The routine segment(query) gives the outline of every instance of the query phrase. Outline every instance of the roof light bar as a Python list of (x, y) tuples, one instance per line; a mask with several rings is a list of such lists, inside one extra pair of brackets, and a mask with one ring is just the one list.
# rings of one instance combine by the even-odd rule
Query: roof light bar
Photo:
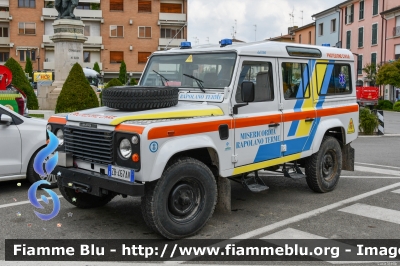
[(224, 47), (228, 45), (232, 45), (232, 39), (223, 39), (219, 42), (222, 48), (223, 47)]
[(180, 49), (191, 49), (192, 47), (191, 46), (191, 42), (181, 42)]

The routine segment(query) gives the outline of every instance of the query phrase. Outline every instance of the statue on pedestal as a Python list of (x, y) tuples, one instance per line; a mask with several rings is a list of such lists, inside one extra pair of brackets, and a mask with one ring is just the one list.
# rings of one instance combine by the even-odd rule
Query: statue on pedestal
[(55, 7), (58, 12), (58, 18), (56, 19), (80, 19), (74, 15), (73, 12), (79, 2), (79, 0), (55, 0)]

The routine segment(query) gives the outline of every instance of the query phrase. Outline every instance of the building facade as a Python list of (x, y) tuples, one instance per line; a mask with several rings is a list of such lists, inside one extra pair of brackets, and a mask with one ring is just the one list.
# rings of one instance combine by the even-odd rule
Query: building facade
[(391, 9), (386, 10), (381, 13), (384, 19), (383, 31), (384, 33), (383, 40), (385, 43), (383, 48), (383, 52), (384, 56), (381, 61), (385, 62), (400, 59), (400, 1), (398, 6)]
[(363, 70), (364, 67), (369, 64), (378, 64), (385, 61), (385, 43), (383, 31), (385, 22), (383, 17), (380, 13), (393, 8), (399, 5), (399, 0), (348, 0), (339, 5), (341, 11), (341, 18), (342, 26), (341, 37), (342, 47), (351, 50), (357, 57), (356, 71), (357, 76), (356, 79), (364, 82), (364, 85), (370, 85)]
[(315, 45), (315, 22), (311, 23), (293, 30), (294, 35), (295, 39), (294, 41), (295, 43), (304, 44)]
[[(81, 0), (73, 13), (82, 20), (85, 25), (84, 34), (88, 38), (83, 47), (83, 67), (93, 68), (95, 61), (99, 64), (106, 80), (118, 76), (120, 65), (123, 59), (126, 64), (128, 74), (135, 78), (139, 78), (149, 55), (156, 50), (161, 50), (179, 46), (180, 42), (187, 39), (187, 0), (85, 0)], [(27, 57), (30, 57), (33, 62), (34, 70), (54, 70), (54, 45), (50, 39), (53, 34), (52, 24), (58, 15), (54, 7), (54, 0), (0, 0), (0, 65), (4, 63), (9, 57), (13, 57), (24, 67)]]
[(336, 6), (329, 9), (323, 11), (319, 13), (313, 15), (312, 17), (315, 21), (316, 28), (315, 35), (315, 44), (317, 45), (328, 44), (332, 47), (336, 47), (340, 46), (339, 39), (340, 41), (340, 9)]

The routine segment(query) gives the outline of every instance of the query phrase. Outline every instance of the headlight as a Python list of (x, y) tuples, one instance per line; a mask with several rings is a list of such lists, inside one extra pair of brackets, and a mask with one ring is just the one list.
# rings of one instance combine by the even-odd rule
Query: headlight
[(125, 138), (120, 142), (119, 149), (120, 153), (123, 158), (127, 159), (131, 156), (132, 152), (132, 148), (129, 140)]
[(52, 128), (51, 124), (47, 124), (46, 129), (50, 131), (52, 130)]
[(59, 142), (59, 146), (62, 146), (64, 143), (64, 135), (62, 129), (58, 129), (56, 132), (56, 137), (57, 137)]
[(138, 144), (139, 140), (140, 139), (136, 136), (133, 136), (131, 140), (132, 143), (134, 144)]

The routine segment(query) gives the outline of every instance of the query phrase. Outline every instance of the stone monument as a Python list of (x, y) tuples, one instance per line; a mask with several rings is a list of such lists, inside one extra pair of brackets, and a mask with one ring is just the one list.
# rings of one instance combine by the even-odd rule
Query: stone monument
[(58, 96), (60, 93), (63, 85), (72, 67), (76, 63), (83, 64), (83, 43), (88, 39), (84, 35), (84, 25), (80, 18), (75, 16), (73, 12), (75, 8), (78, 4), (79, 0), (55, 0), (55, 7), (58, 12), (58, 18), (53, 22), (54, 35), (49, 38), (54, 42), (54, 64), (55, 80), (51, 86), (40, 88), (38, 97), (40, 109), (51, 110), (55, 109)]

